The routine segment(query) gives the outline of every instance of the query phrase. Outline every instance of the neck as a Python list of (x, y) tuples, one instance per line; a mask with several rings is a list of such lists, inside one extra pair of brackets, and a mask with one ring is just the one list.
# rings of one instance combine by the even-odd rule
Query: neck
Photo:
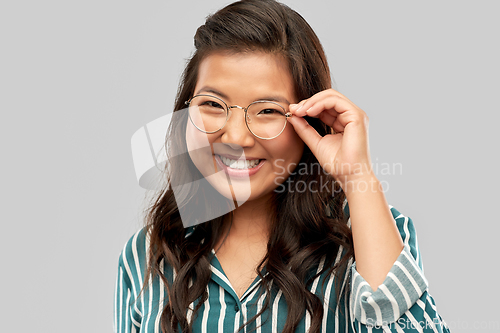
[[(255, 200), (246, 202), (233, 211), (233, 220), (229, 230), (228, 237), (244, 241), (248, 240), (253, 241), (265, 241), (267, 244), (271, 222), (271, 197), (264, 197)], [(225, 218), (230, 219), (230, 215)]]

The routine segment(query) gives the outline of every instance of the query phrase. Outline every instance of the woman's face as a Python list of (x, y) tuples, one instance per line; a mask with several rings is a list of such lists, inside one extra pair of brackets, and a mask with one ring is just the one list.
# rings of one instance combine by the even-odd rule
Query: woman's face
[[(298, 163), (303, 153), (304, 145), (291, 124), (287, 124), (283, 132), (276, 138), (269, 140), (257, 138), (246, 127), (243, 109), (231, 108), (231, 115), (222, 129), (214, 133), (208, 134), (198, 130), (188, 119), (186, 131), (186, 140), (189, 154), (194, 164), (211, 185), (226, 198), (237, 201), (238, 205), (255, 200), (268, 200), (274, 190), (287, 179)], [(298, 102), (294, 94), (293, 82), (285, 61), (279, 56), (261, 52), (237, 53), (212, 53), (200, 63), (198, 77), (194, 95), (207, 94), (220, 98), (229, 106), (237, 105), (244, 107), (257, 100), (276, 100), (288, 110), (288, 104)], [(233, 160), (250, 160), (237, 166)]]

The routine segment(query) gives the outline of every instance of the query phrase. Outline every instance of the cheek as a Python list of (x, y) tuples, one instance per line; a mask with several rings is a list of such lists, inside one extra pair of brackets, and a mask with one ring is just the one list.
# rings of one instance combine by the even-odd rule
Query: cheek
[(304, 147), (305, 144), (292, 128), (288, 128), (282, 133), (283, 134), (279, 137), (280, 141), (276, 143), (279, 147), (280, 154), (285, 157), (282, 158), (290, 162), (294, 162), (298, 163), (303, 153)]
[(288, 148), (293, 156), (292, 157), (293, 161), (297, 163), (299, 162), (303, 154), (305, 144), (295, 131), (293, 128), (288, 128), (289, 132), (287, 134), (287, 139), (289, 143)]
[(304, 151), (304, 143), (293, 130), (291, 131), (285, 131), (276, 139), (269, 142), (268, 148), (272, 153), (273, 160), (272, 165), (275, 177), (277, 177), (276, 181), (281, 183), (296, 169)]
[(186, 144), (189, 156), (194, 164), (200, 172), (205, 177), (214, 173), (214, 165), (212, 157), (212, 152), (209, 137), (208, 135), (198, 130), (188, 121), (186, 129)]
[(210, 144), (209, 137), (207, 134), (200, 131), (195, 128), (189, 120), (188, 120), (186, 128), (186, 141), (188, 152), (192, 152), (201, 149), (206, 149), (206, 148), (210, 149)]

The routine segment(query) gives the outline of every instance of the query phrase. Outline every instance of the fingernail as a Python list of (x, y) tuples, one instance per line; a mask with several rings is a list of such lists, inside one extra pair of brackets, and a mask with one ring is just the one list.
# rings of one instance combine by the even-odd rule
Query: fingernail
[(294, 109), (299, 105), (297, 104), (290, 104), (289, 108), (290, 106), (290, 109)]

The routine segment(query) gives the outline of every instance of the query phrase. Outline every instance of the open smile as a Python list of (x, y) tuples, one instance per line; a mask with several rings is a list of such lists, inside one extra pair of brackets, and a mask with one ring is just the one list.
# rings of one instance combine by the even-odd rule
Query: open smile
[(247, 177), (257, 173), (260, 169), (265, 163), (265, 159), (252, 158), (238, 159), (234, 159), (216, 154), (215, 158), (219, 167), (225, 171), (229, 175), (235, 177)]

